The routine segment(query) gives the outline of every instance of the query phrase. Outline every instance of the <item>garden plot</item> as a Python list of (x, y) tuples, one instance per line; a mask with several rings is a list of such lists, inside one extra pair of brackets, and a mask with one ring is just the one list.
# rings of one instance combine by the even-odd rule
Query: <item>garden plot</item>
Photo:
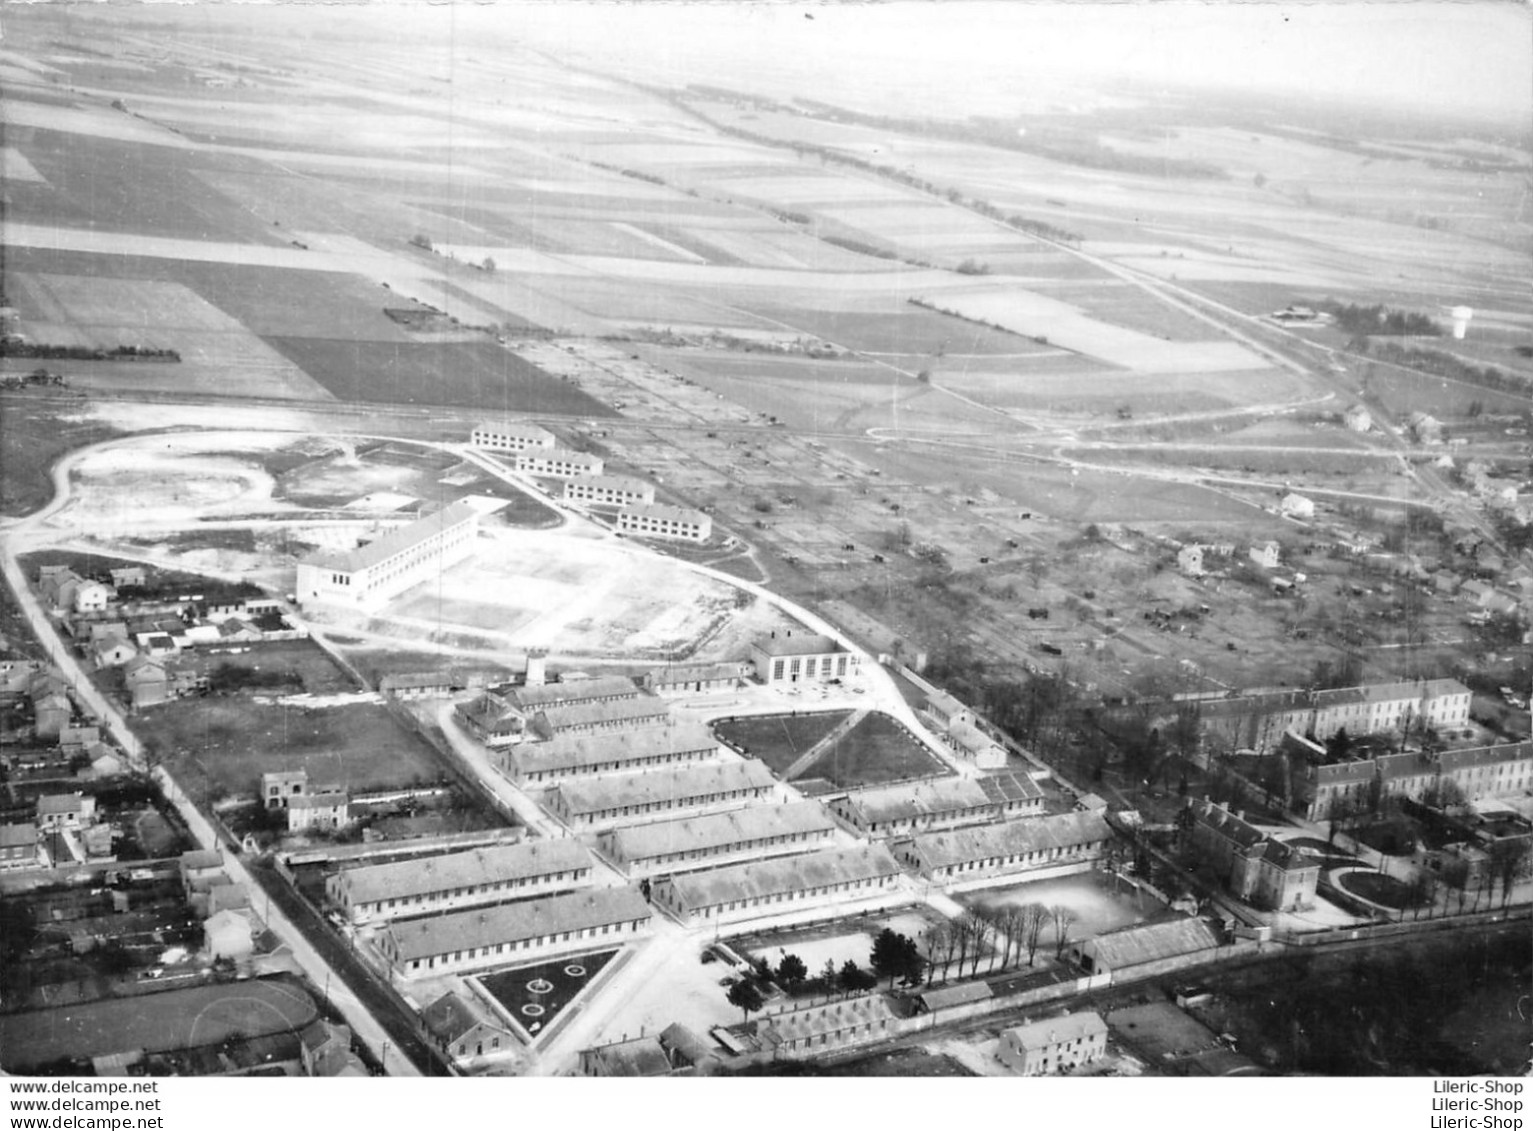
[(998, 325), (1028, 337), (1045, 337), (1049, 343), (1143, 374), (1217, 372), (1266, 369), (1270, 363), (1237, 343), (1223, 341), (1171, 342), (1091, 317), (1074, 305), (1021, 289), (941, 294), (936, 303), (967, 318)]

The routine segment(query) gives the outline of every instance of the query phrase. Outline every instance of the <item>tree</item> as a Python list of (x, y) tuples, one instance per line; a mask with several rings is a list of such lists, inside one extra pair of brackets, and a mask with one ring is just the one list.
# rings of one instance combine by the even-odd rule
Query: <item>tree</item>
[(819, 980), (823, 985), (824, 989), (827, 994), (835, 992), (838, 982), (837, 970), (832, 959), (827, 958), (819, 976)]
[(926, 971), (926, 984), (930, 986), (935, 973), (937, 958), (947, 944), (948, 929), (945, 923), (939, 923), (931, 926), (923, 933), (922, 940), (924, 944), (924, 959)]
[(764, 1003), (761, 993), (753, 981), (747, 978), (735, 981), (728, 989), (727, 999), (730, 1004), (742, 1009), (744, 1021), (748, 1022), (749, 1014), (762, 1008)]
[(1528, 873), (1530, 852), (1533, 847), (1525, 837), (1498, 839), (1491, 843), (1489, 851), (1490, 860), (1487, 872), (1499, 879), (1502, 885), (1501, 907), (1505, 907), (1509, 901), (1515, 883)]
[(870, 966), (876, 976), (888, 978), (891, 990), (895, 977), (901, 973), (903, 953), (901, 943), (903, 937), (888, 927), (884, 927), (876, 937), (870, 955)]
[(808, 974), (807, 967), (800, 957), (795, 954), (790, 953), (784, 955), (777, 967), (776, 975), (779, 982), (790, 992), (794, 992), (807, 980)]
[(1061, 958), (1068, 940), (1070, 926), (1078, 920), (1078, 915), (1074, 910), (1063, 905), (1056, 905), (1048, 909), (1054, 926), (1056, 949), (1056, 958)]
[(926, 970), (926, 961), (916, 940), (904, 935), (899, 935), (899, 976), (902, 984), (910, 986), (919, 984)]
[(496, 263), (492, 257), (486, 256), (481, 264), (481, 269), (488, 274), (494, 274), (496, 270)]
[(972, 912), (964, 917), (971, 937), (972, 949), (972, 964), (970, 970), (970, 976), (976, 975), (980, 961), (987, 944), (993, 936), (994, 931), (991, 923), (982, 915)]
[(848, 959), (842, 967), (838, 976), (839, 985), (846, 993), (857, 993), (874, 987), (877, 983), (877, 975), (863, 969), (852, 959)]
[(1026, 948), (1029, 966), (1034, 965), (1035, 957), (1040, 945), (1042, 931), (1051, 918), (1050, 909), (1039, 903), (1030, 903), (1023, 906), (1020, 911), (1022, 943)]

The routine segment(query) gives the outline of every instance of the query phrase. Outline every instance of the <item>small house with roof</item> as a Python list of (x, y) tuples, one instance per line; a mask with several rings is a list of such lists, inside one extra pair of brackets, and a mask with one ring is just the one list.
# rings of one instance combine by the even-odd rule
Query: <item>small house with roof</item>
[(247, 912), (233, 909), (224, 909), (208, 917), (203, 924), (205, 950), (211, 958), (237, 961), (250, 957), (254, 949), (253, 928)]
[(449, 991), (434, 1001), (421, 1012), (421, 1022), (439, 1048), (460, 1065), (466, 1066), (481, 1059), (515, 1051), (517, 1045), (510, 1031), (503, 1025), (480, 1014), (456, 993)]
[(368, 1073), (364, 1064), (351, 1048), (352, 1036), (349, 1026), (331, 1022), (321, 1016), (300, 1031), (300, 1059), (304, 1071), (309, 1077), (330, 1078), (366, 1077)]
[(1281, 547), (1276, 541), (1266, 541), (1254, 544), (1248, 550), (1248, 559), (1259, 567), (1265, 569), (1276, 569), (1280, 563)]
[(36, 823), (29, 823), (0, 825), (0, 872), (22, 870), (36, 867), (39, 862), (38, 846), (39, 832)]
[(331, 831), (342, 828), (350, 822), (349, 801), (347, 794), (341, 791), (327, 791), (302, 794), (289, 798), (287, 808), (288, 832)]
[(95, 819), (96, 799), (92, 796), (77, 792), (66, 794), (45, 795), (38, 798), (36, 804), (36, 818), (38, 826), (45, 832), (55, 832), (63, 829), (78, 830), (93, 823)]
[(124, 683), (134, 708), (141, 708), (167, 701), (170, 697), (167, 667), (161, 660), (138, 654), (123, 665)]
[(90, 645), (89, 655), (93, 665), (98, 669), (121, 666), (134, 658), (138, 653), (134, 645), (124, 637), (107, 636)]
[(1106, 1052), (1107, 1025), (1095, 1012), (1085, 1011), (1032, 1022), (1003, 1030), (997, 1051), (997, 1058), (1012, 1071), (1024, 1076), (1036, 1076), (1068, 1071), (1096, 1060)]

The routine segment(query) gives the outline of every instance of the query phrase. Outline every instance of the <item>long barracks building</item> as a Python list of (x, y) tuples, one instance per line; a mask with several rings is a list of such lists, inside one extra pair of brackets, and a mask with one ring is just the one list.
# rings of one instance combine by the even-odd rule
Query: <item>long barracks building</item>
[(520, 784), (547, 785), (574, 778), (620, 772), (666, 768), (705, 760), (720, 752), (720, 744), (709, 728), (699, 723), (681, 723), (614, 733), (562, 733), (545, 742), (529, 742), (510, 747), (505, 756), (506, 774)]
[(588, 851), (574, 839), (556, 839), (485, 848), (371, 866), (342, 869), (328, 876), (325, 887), (328, 900), (354, 922), (429, 914), (579, 887), (590, 883), (592, 862)]
[(883, 845), (860, 845), (854, 848), (836, 849), (687, 873), (662, 879), (652, 888), (655, 901), (689, 924), (701, 921), (732, 922), (899, 893), (900, 866)]
[(742, 857), (755, 858), (829, 848), (836, 842), (837, 824), (819, 803), (806, 801), (775, 805), (760, 805), (684, 819), (618, 828), (601, 833), (597, 841), (600, 852), (631, 876), (654, 875), (720, 865)]
[(763, 762), (753, 760), (633, 774), (611, 775), (562, 783), (550, 791), (545, 802), (547, 808), (572, 828), (589, 828), (665, 817), (696, 807), (739, 806), (768, 797), (775, 790), (776, 780)]
[(645, 898), (633, 887), (599, 888), (422, 918), (390, 922), (377, 935), (377, 949), (398, 974), (406, 978), (483, 969), (494, 966), (612, 946), (648, 933), (651, 910)]
[(301, 608), (317, 603), (364, 609), (377, 609), (402, 592), (435, 576), (473, 553), (479, 512), (471, 505), (461, 500), (347, 553), (319, 552), (298, 562), (295, 592)]

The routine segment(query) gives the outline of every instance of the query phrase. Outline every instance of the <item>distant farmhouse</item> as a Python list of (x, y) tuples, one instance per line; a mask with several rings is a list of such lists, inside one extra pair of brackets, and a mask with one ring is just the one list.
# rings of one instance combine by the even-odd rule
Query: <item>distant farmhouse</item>
[(410, 588), (473, 554), (479, 513), (471, 504), (460, 501), (348, 553), (320, 552), (302, 559), (297, 566), (296, 593), (300, 606), (306, 609), (318, 604), (374, 611)]

